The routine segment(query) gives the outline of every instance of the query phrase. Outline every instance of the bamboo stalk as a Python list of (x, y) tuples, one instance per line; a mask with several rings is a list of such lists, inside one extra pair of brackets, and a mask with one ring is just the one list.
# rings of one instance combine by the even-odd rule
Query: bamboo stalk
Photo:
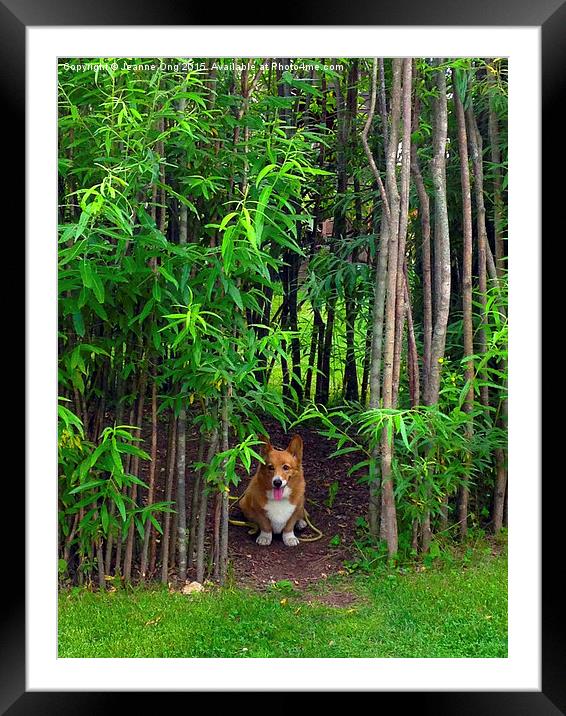
[[(176, 438), (177, 419), (172, 411), (170, 416), (168, 434), (167, 467), (167, 471), (165, 497), (166, 502), (172, 502), (173, 481), (175, 468)], [(171, 530), (171, 513), (166, 511), (164, 520), (163, 535), (161, 546), (161, 559), (162, 565), (161, 580), (164, 585), (168, 583), (169, 554)]]
[[(196, 580), (201, 583), (204, 581), (204, 566), (205, 543), (206, 523), (208, 499), (208, 494), (206, 480), (203, 480), (202, 485), (199, 512), (197, 539), (196, 569), (197, 573)], [(209, 465), (218, 448), (218, 429), (216, 426), (212, 432), (206, 461)]]
[[(151, 446), (151, 460), (149, 468), (149, 482), (147, 504), (149, 508), (153, 504), (154, 500), (156, 469), (157, 457), (157, 394), (156, 371), (155, 367), (153, 371), (152, 390), (152, 423)], [(144, 539), (141, 558), (140, 574), (142, 581), (146, 579), (149, 543), (152, 530), (152, 524), (148, 516), (144, 526)]]

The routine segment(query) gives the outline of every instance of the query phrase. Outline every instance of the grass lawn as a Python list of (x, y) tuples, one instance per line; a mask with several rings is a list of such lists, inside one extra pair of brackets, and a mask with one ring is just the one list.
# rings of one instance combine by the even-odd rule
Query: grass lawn
[(314, 657), (468, 657), (507, 657), (507, 560), (505, 555), (495, 557), (485, 555), (473, 563), (436, 567), (417, 573), (413, 571), (330, 578), (306, 591), (297, 592), (289, 582), (278, 583), (264, 593), (238, 588), (211, 586), (207, 591), (188, 595), (170, 593), (164, 588), (137, 588), (106, 593), (95, 593), (84, 590), (61, 591), (59, 601), (59, 657), (237, 657)]

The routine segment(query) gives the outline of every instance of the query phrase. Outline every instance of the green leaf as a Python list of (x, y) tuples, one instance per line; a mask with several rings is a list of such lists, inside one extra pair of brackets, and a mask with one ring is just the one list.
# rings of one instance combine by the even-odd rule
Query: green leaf
[(290, 249), (301, 256), (305, 256), (305, 254), (298, 244), (288, 238), (280, 230), (273, 233), (272, 237), (274, 241), (278, 244)]
[(92, 267), (89, 261), (84, 260), (79, 265), (79, 271), (84, 285), (88, 288), (93, 288)]
[(234, 211), (235, 212), (231, 212), (224, 217), (221, 222), (219, 226), (219, 230), (222, 231), (224, 230), (230, 221), (230, 220), (236, 216), (238, 216), (238, 212)]
[(262, 190), (255, 215), (254, 228), (256, 236), (257, 245), (260, 246), (262, 237), (265, 218), (264, 213), (271, 194), (273, 190), (273, 186), (269, 185)]
[(150, 518), (151, 523), (152, 523), (159, 534), (163, 534), (163, 531), (161, 526), (153, 514), (150, 514), (149, 518)]
[(98, 301), (90, 302), (90, 307), (92, 308), (93, 312), (97, 314), (103, 321), (108, 321), (108, 315), (106, 311), (102, 305)]
[(150, 459), (148, 453), (133, 445), (126, 443), (118, 443), (117, 448), (118, 452), (124, 454), (124, 453), (136, 456), (146, 460)]
[(86, 483), (82, 484), (71, 490), (70, 490), (69, 494), (75, 494), (80, 492), (84, 492), (86, 490), (96, 486), (99, 486), (106, 483), (106, 480), (97, 479), (99, 480), (93, 480)]
[(165, 269), (165, 267), (161, 266), (159, 268), (159, 272), (171, 283), (178, 289), (179, 285), (177, 281), (174, 276)]
[(79, 417), (69, 410), (64, 406), (58, 404), (58, 414), (60, 418), (64, 421), (66, 426), (74, 425), (78, 430), (82, 437), (84, 434), (82, 422)]
[(240, 291), (239, 290), (234, 283), (230, 282), (228, 284), (228, 291), (230, 295), (239, 308), (243, 310), (244, 308)]
[(118, 448), (116, 442), (115, 438), (113, 438), (112, 442), (111, 457), (118, 475), (122, 475), (124, 471)]
[(264, 177), (278, 165), (274, 164), (268, 164), (260, 171), (256, 179), (256, 184), (255, 182), (256, 187), (258, 187)]
[(104, 286), (100, 278), (97, 273), (93, 270), (92, 274), (93, 286), (93, 290), (95, 294), (97, 300), (100, 304), (104, 303), (105, 292), (104, 291)]
[(232, 238), (234, 226), (227, 228), (224, 234), (222, 241), (221, 250), (221, 254), (223, 259), (224, 269), (227, 275), (229, 273), (231, 268), (234, 249), (234, 243)]
[(329, 457), (335, 457), (344, 455), (350, 453), (354, 452), (358, 452), (360, 451), (360, 447), (356, 446), (354, 447), (343, 447), (333, 452)]
[(109, 519), (109, 515), (108, 510), (104, 502), (101, 506), (100, 513), (101, 521), (104, 533), (106, 534), (108, 533)]
[(399, 414), (399, 430), (401, 434), (404, 443), (408, 450), (410, 450), (410, 447), (407, 435), (406, 428), (402, 415)]
[(83, 210), (79, 219), (79, 221), (76, 227), (75, 234), (75, 239), (78, 239), (84, 232), (88, 223), (90, 216), (88, 212)]
[[(83, 249), (87, 243), (87, 239), (81, 239), (68, 249), (60, 250), (59, 254), (60, 256), (59, 265), (60, 269), (62, 267), (74, 259)], [(68, 228), (74, 229), (74, 225)], [(61, 238), (64, 239), (64, 236)]]
[(85, 334), (85, 326), (83, 317), (80, 310), (72, 314), (73, 324), (76, 332), (79, 336), (83, 337)]
[(247, 237), (254, 250), (257, 250), (257, 240), (254, 228), (253, 228), (249, 212), (247, 208), (243, 206), (243, 219)]
[(148, 488), (148, 485), (141, 480), (141, 479), (136, 476), (132, 474), (127, 475), (129, 482), (132, 482), (143, 487)]
[(370, 461), (367, 459), (357, 463), (350, 468), (349, 467), (348, 474), (351, 474), (350, 475), (370, 465)]
[(116, 492), (113, 497), (114, 497), (114, 501), (124, 522), (126, 521), (126, 511), (124, 503), (122, 496), (119, 492)]
[(136, 321), (137, 321), (141, 324), (147, 317), (151, 311), (153, 307), (155, 302), (153, 298), (150, 298), (146, 303), (140, 314), (136, 317), (130, 321), (130, 325)]

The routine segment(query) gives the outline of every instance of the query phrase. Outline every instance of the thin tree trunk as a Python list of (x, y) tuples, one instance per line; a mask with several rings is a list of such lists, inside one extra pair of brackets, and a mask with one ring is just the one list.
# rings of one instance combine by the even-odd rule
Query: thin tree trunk
[[(438, 402), (440, 387), (440, 372), (444, 354), (450, 303), (451, 281), (450, 242), (446, 188), (447, 99), (445, 71), (442, 67), (442, 60), (438, 60), (439, 68), (435, 77), (438, 95), (433, 102), (433, 156), (431, 168), (435, 203), (435, 244), (434, 248), (435, 262), (435, 303), (436, 307), (431, 345), (430, 367), (429, 378), (424, 399), (426, 405), (433, 405)], [(432, 540), (430, 518), (430, 513), (427, 509), (423, 517), (422, 538), (422, 550), (426, 552)]]
[(220, 492), (216, 494), (214, 504), (213, 531), (213, 555), (212, 559), (213, 563), (213, 577), (215, 581), (220, 582), (220, 535), (221, 521), (222, 499), (222, 495)]
[(367, 320), (366, 338), (365, 339), (363, 366), (360, 394), (360, 398), (361, 404), (365, 406), (367, 404), (369, 380), (369, 376), (371, 367), (372, 330), (372, 317), (373, 309)]
[(97, 562), (98, 580), (99, 589), (104, 590), (106, 589), (105, 573), (104, 562), (104, 556), (102, 544), (102, 538), (98, 538), (96, 545), (97, 558)]
[(317, 376), (317, 381), (316, 402), (326, 406), (330, 393), (330, 387), (331, 353), (334, 327), (336, 296), (331, 296), (327, 304), (327, 316), (321, 358), (321, 369)]
[(313, 309), (313, 324), (309, 354), (307, 372), (306, 372), (304, 388), (304, 396), (307, 401), (310, 400), (311, 394), (312, 374), (313, 376), (315, 358), (316, 356), (317, 338), (319, 331), (319, 326), (317, 320), (317, 313), (320, 320), (320, 314), (317, 309)]
[(449, 497), (448, 494), (444, 494), (441, 499), (441, 502), (439, 518), (439, 527), (441, 531), (447, 530), (448, 526)]
[[(474, 353), (473, 340), (472, 276), (472, 209), (467, 142), (467, 132), (464, 108), (455, 82), (454, 99), (458, 129), (458, 142), (460, 158), (460, 169), (462, 196), (463, 218), (463, 250), (462, 273), (463, 322), (464, 356), (467, 360), (465, 368), (465, 377), (469, 384), (469, 388), (466, 394), (463, 407), (464, 412), (469, 414), (473, 411), (474, 395), (473, 381), (474, 377), (474, 364), (471, 357)], [(467, 476), (460, 488), (458, 503), (458, 519), (460, 535), (463, 539), (467, 535), (469, 491)], [(473, 434), (473, 425), (470, 417), (466, 430), (467, 439), (471, 441)]]
[[(433, 324), (432, 319), (432, 293), (431, 270), (431, 238), (430, 215), (430, 200), (426, 191), (418, 159), (416, 143), (411, 144), (411, 167), (419, 200), (420, 210), (420, 218), (422, 238), (422, 283), (423, 305), (423, 366), (422, 373), (423, 393), (427, 395), (429, 381)], [(413, 128), (413, 132), (418, 130), (419, 116), (419, 106), (418, 97), (416, 94)]]
[(405, 288), (405, 274), (404, 269), (409, 207), (409, 191), (411, 156), (410, 148), (412, 123), (411, 118), (411, 102), (413, 67), (411, 58), (405, 58), (403, 66), (403, 124), (400, 205), (397, 266), (396, 273), (397, 284), (396, 290), (395, 345), (394, 350), (393, 383), (393, 406), (397, 405), (400, 375), (400, 367), (403, 342), (403, 331), (406, 315)]
[[(175, 471), (176, 437), (177, 420), (172, 410), (170, 417), (168, 435), (167, 466), (167, 471), (165, 495), (165, 502), (172, 502), (173, 483)], [(161, 580), (163, 584), (167, 584), (169, 571), (169, 557), (171, 530), (171, 513), (166, 511), (164, 520), (162, 544), (161, 545), (161, 559), (162, 565)]]
[(381, 377), (385, 304), (387, 281), (389, 238), (389, 224), (385, 218), (382, 222), (378, 251), (375, 284), (372, 323), (371, 363), (370, 376), (370, 407), (375, 408), (379, 407), (381, 396)]
[(72, 526), (68, 536), (66, 539), (65, 544), (63, 555), (63, 559), (68, 563), (70, 558), (71, 549), (71, 545), (76, 533), (79, 520), (79, 516), (77, 512), (74, 517)]
[[(192, 498), (190, 518), (187, 564), (187, 569), (191, 569), (194, 561), (195, 546), (196, 532), (198, 521), (199, 504), (201, 492), (202, 475), (203, 471), (202, 466), (196, 470), (194, 484), (192, 492)], [(204, 458), (205, 442), (205, 434), (201, 433), (199, 440), (199, 444), (197, 458), (197, 463), (202, 463)]]
[[(344, 394), (347, 401), (359, 401), (359, 389), (355, 351), (356, 283), (355, 279), (344, 285), (344, 295), (346, 319), (346, 350), (344, 374)], [(347, 192), (348, 178), (347, 168), (348, 162), (348, 149), (352, 156), (355, 150), (355, 142), (354, 123), (357, 110), (358, 98), (358, 59), (353, 59), (348, 79), (347, 97), (344, 130), (346, 134), (346, 142), (344, 147), (343, 192)], [(355, 176), (353, 180), (355, 195), (355, 218), (354, 233), (358, 236), (361, 232), (361, 223), (362, 223), (359, 181)], [(355, 251), (351, 258), (356, 261)]]
[[(106, 574), (110, 574), (111, 572), (112, 557), (114, 540), (114, 536), (112, 532), (110, 532), (107, 539), (106, 544), (105, 556), (104, 561)], [(114, 518), (116, 506), (114, 502), (110, 506), (109, 513), (111, 521)]]
[[(370, 105), (367, 119), (361, 134), (361, 138), (366, 156), (381, 195), (384, 215), (382, 219), (377, 261), (372, 319), (372, 334), (371, 363), (369, 381), (370, 396), (369, 401), (370, 408), (378, 408), (380, 403), (381, 381), (380, 383), (382, 342), (386, 286), (387, 259), (389, 248), (389, 227), (390, 219), (389, 200), (373, 155), (368, 142), (368, 134), (372, 124), (376, 106), (378, 58), (374, 58), (372, 75)], [(368, 523), (370, 534), (374, 537), (378, 537), (381, 518), (381, 481), (377, 467), (379, 459), (379, 446), (376, 442), (371, 449), (369, 469), (369, 486)], [(383, 108), (382, 119), (383, 130), (388, 124)]]
[(427, 510), (423, 518), (421, 530), (421, 551), (426, 554), (429, 551), (432, 540), (432, 534), (431, 517), (430, 512), (431, 511)]
[[(124, 382), (121, 376), (121, 372), (116, 368), (117, 372), (116, 387), (116, 410), (115, 414), (116, 422), (118, 426), (123, 424), (124, 406), (123, 398), (124, 394)], [(108, 537), (106, 545), (105, 564), (105, 570), (107, 574), (111, 574), (114, 537), (113, 531), (111, 532)], [(116, 505), (113, 501), (110, 507), (110, 515), (112, 519), (114, 517), (116, 509)]]
[(398, 251), (400, 198), (396, 178), (396, 164), (398, 144), (398, 129), (401, 107), (401, 68), (402, 60), (395, 58), (393, 62), (393, 82), (391, 102), (391, 129), (389, 146), (387, 152), (386, 181), (387, 193), (389, 200), (390, 212), (388, 246), (388, 264), (385, 321), (383, 381), (383, 406), (387, 408), (393, 407), (393, 362), (395, 343), (395, 330)]
[(315, 379), (315, 400), (318, 404), (320, 401), (320, 392), (322, 389), (322, 373), (324, 362), (324, 340), (326, 333), (326, 326), (319, 310), (318, 315), (320, 319), (318, 323), (317, 355), (317, 369)]
[[(229, 492), (227, 487), (221, 494), (221, 514), (219, 562), (219, 576), (220, 584), (224, 585), (226, 581), (228, 562), (228, 534), (229, 524), (228, 520), (229, 512)], [(229, 412), (230, 408), (229, 403), (231, 395), (231, 386), (227, 384), (222, 400), (222, 407), (221, 411), (222, 423), (222, 452), (229, 450)]]
[[(177, 546), (178, 516), (176, 513), (172, 516), (171, 525), (171, 532), (169, 548), (169, 571), (175, 571), (177, 566)], [(177, 481), (173, 479), (172, 501), (176, 506), (177, 497), (176, 493), (177, 485)], [(175, 462), (176, 460), (176, 449), (175, 451)], [(176, 471), (176, 463), (174, 469)]]
[[(267, 336), (269, 329), (266, 327), (271, 325), (271, 312), (273, 292), (272, 288), (265, 286), (263, 299), (262, 314), (260, 320), (261, 326), (256, 327), (256, 333), (259, 340)], [(260, 366), (258, 372), (259, 380), (262, 385), (268, 385), (268, 361), (266, 356), (261, 355), (261, 356), (258, 362)]]
[[(289, 250), (284, 255), (284, 264), (280, 273), (283, 290), (283, 301), (281, 307), (281, 326), (282, 330), (289, 330), (289, 316), (288, 312), (289, 298)], [(288, 345), (286, 340), (282, 340), (282, 351), (280, 357), (282, 376), (282, 394), (284, 399), (290, 400), (290, 378), (289, 365), (287, 359), (287, 349)]]
[[(400, 216), (400, 200), (396, 175), (396, 163), (398, 147), (398, 128), (401, 111), (401, 79), (403, 60), (396, 58), (393, 61), (393, 75), (391, 99), (391, 123), (389, 144), (386, 157), (386, 184), (389, 201), (389, 243), (384, 341), (383, 396), (383, 407), (387, 409), (394, 408), (393, 377), (395, 342), (396, 298)], [(381, 440), (382, 519), (381, 524), (384, 538), (386, 539), (389, 557), (391, 558), (398, 552), (398, 542), (397, 523), (392, 470), (393, 444), (388, 435), (388, 431), (383, 429)]]
[[(122, 574), (121, 566), (123, 539), (123, 529), (119, 529), (116, 547), (114, 574)], [(135, 407), (132, 403), (129, 414), (129, 425), (133, 425), (135, 417)], [(127, 454), (126, 459), (125, 472), (130, 473), (131, 472), (132, 456), (128, 455)], [(125, 497), (126, 491), (125, 486), (122, 490), (122, 496)], [(135, 380), (132, 380), (132, 388), (135, 389)]]
[[(362, 131), (361, 138), (365, 153), (379, 190), (382, 199), (383, 213), (377, 259), (372, 324), (371, 366), (369, 379), (370, 395), (369, 406), (375, 408), (379, 406), (381, 394), (381, 366), (386, 287), (387, 283), (387, 264), (389, 248), (390, 220), (389, 200), (380, 174), (368, 142), (368, 133), (371, 127), (375, 111), (377, 92), (377, 81), (378, 61), (381, 68), (382, 86), (381, 107), (382, 127), (387, 147), (387, 120), (385, 106), (385, 93), (383, 59), (374, 58), (372, 77), (370, 106), (366, 123)], [(372, 502), (370, 497), (370, 510), (375, 508)]]
[[(178, 577), (181, 582), (186, 581), (187, 561), (186, 516), (186, 411), (184, 407), (180, 410), (177, 420), (177, 437), (176, 460), (177, 466), (176, 497), (177, 517), (175, 523), (176, 528), (177, 558), (177, 567)], [(180, 220), (179, 241), (180, 245), (186, 245), (188, 241), (188, 210), (186, 205), (182, 204), (180, 208)], [(181, 99), (183, 110), (185, 105)]]
[[(495, 452), (496, 470), (496, 480), (493, 511), (493, 530), (496, 535), (506, 523), (507, 490), (508, 480), (507, 451), (501, 448), (497, 448)], [(499, 425), (502, 429), (507, 430), (508, 420), (508, 401), (505, 396), (501, 403), (501, 413), (497, 421)], [(507, 377), (507, 360), (501, 361), (501, 371)], [(507, 393), (507, 378), (504, 378), (503, 389)]]
[(357, 371), (354, 342), (355, 338), (355, 326), (356, 308), (354, 296), (349, 293), (345, 298), (346, 322), (346, 351), (344, 376), (345, 392), (345, 399), (348, 401), (359, 401), (359, 393)]
[[(196, 581), (202, 583), (204, 579), (204, 573), (205, 565), (204, 561), (205, 553), (205, 545), (206, 523), (208, 499), (207, 483), (205, 479), (202, 482), (202, 489), (200, 501), (197, 540), (196, 571)], [(209, 464), (217, 450), (218, 446), (218, 429), (215, 427), (212, 434), (207, 455), (207, 464)]]
[(416, 339), (414, 329), (413, 314), (410, 295), (406, 273), (406, 266), (404, 267), (405, 277), (404, 285), (408, 332), (408, 355), (410, 406), (414, 407), (420, 404), (420, 387), (419, 364)]
[[(346, 211), (340, 200), (346, 195), (348, 181), (346, 152), (349, 133), (349, 114), (340, 83), (340, 78), (336, 78), (334, 85), (337, 105), (337, 137), (336, 160), (337, 195), (338, 204), (335, 210), (333, 229), (333, 238), (331, 242), (331, 251), (335, 244), (343, 242), (346, 236)], [(325, 405), (328, 401), (330, 393), (331, 373), (331, 359), (336, 303), (336, 294), (332, 293), (327, 303), (327, 316), (323, 355), (322, 375), (317, 376), (317, 401)], [(318, 378), (320, 378), (320, 392), (318, 388)]]
[(177, 472), (177, 493), (176, 497), (177, 515), (177, 541), (178, 563), (178, 577), (181, 582), (186, 581), (187, 563), (186, 517), (186, 411), (183, 407), (179, 413), (177, 420), (177, 448), (176, 452)]
[(498, 447), (495, 452), (496, 462), (496, 478), (493, 513), (493, 531), (496, 535), (502, 529), (504, 521), (504, 511), (508, 477), (507, 468), (507, 463), (505, 451)]
[(103, 430), (105, 412), (106, 408), (106, 397), (109, 391), (109, 380), (108, 376), (110, 367), (106, 361), (100, 368), (100, 378), (99, 387), (102, 396), (98, 405), (93, 422), (93, 441), (98, 441)]
[(382, 124), (381, 131), (383, 138), (383, 146), (386, 147), (389, 145), (389, 136), (388, 117), (386, 95), (384, 58), (380, 58), (377, 62), (374, 58), (374, 75), (377, 79), (377, 65), (379, 65), (379, 76), (380, 80), (379, 91), (379, 110)]
[[(469, 129), (469, 137), (474, 175), (474, 193), (475, 197), (478, 250), (478, 285), (481, 323), (477, 333), (478, 337), (478, 352), (482, 355), (486, 353), (487, 345), (485, 328), (487, 292), (487, 233), (486, 229), (483, 178), (483, 143), (471, 105), (467, 111), (467, 117)], [(480, 387), (480, 396), (483, 406), (489, 406), (489, 389), (487, 385), (487, 373), (483, 370), (480, 375), (481, 382)]]
[(294, 399), (297, 403), (301, 403), (303, 398), (303, 393), (301, 375), (301, 357), (300, 340), (298, 334), (298, 310), (297, 306), (298, 288), (299, 256), (293, 251), (290, 256), (289, 277), (289, 290), (288, 313), (289, 326), (294, 335), (291, 339), (292, 371), (290, 384), (294, 392)]
[(434, 405), (438, 400), (440, 385), (440, 371), (445, 349), (446, 331), (449, 316), (451, 281), (450, 256), (450, 243), (448, 213), (446, 193), (446, 162), (447, 116), (446, 78), (444, 69), (440, 68), (436, 73), (436, 85), (439, 96), (433, 101), (434, 107), (433, 140), (434, 154), (431, 167), (433, 181), (435, 204), (435, 255), (438, 259), (437, 265), (438, 281), (437, 310), (434, 323), (431, 350), (430, 379), (425, 399), (426, 405)]
[[(494, 212), (493, 218), (494, 224), (494, 237), (495, 255), (497, 275), (500, 277), (505, 269), (505, 260), (502, 230), (502, 225), (503, 207), (501, 173), (501, 154), (499, 144), (500, 140), (499, 135), (499, 125), (497, 113), (494, 107), (492, 94), (490, 94), (489, 107), (489, 117), (488, 121), (490, 144), (490, 152), (493, 171), (493, 176)], [(487, 76), (488, 82), (492, 87), (495, 83), (495, 75), (489, 71)]]
[[(151, 461), (149, 467), (149, 484), (147, 505), (152, 506), (154, 501), (157, 453), (157, 389), (155, 369), (152, 384), (152, 426), (151, 449)], [(147, 571), (148, 551), (152, 529), (152, 525), (149, 516), (145, 523), (144, 539), (141, 560), (141, 579), (145, 580)]]
[[(135, 526), (133, 517), (129, 527), (124, 558), (124, 578), (127, 583), (131, 579), (133, 560), (135, 533)], [(147, 376), (147, 366), (144, 364), (141, 370), (136, 424), (140, 429), (140, 435), (143, 424), (143, 410), (145, 399)], [(138, 477), (139, 463), (139, 457), (135, 454), (132, 460), (132, 466), (131, 470), (132, 474)], [(137, 484), (133, 483), (131, 490), (131, 496), (132, 504), (136, 504), (137, 494)]]

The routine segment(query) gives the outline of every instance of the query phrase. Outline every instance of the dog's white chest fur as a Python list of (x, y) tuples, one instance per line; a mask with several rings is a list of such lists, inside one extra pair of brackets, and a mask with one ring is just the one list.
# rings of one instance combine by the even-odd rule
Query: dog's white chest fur
[(281, 533), (285, 525), (295, 510), (296, 505), (292, 504), (285, 493), (291, 492), (285, 488), (284, 494), (282, 500), (275, 500), (268, 497), (265, 509), (272, 526), (273, 533), (277, 534)]

